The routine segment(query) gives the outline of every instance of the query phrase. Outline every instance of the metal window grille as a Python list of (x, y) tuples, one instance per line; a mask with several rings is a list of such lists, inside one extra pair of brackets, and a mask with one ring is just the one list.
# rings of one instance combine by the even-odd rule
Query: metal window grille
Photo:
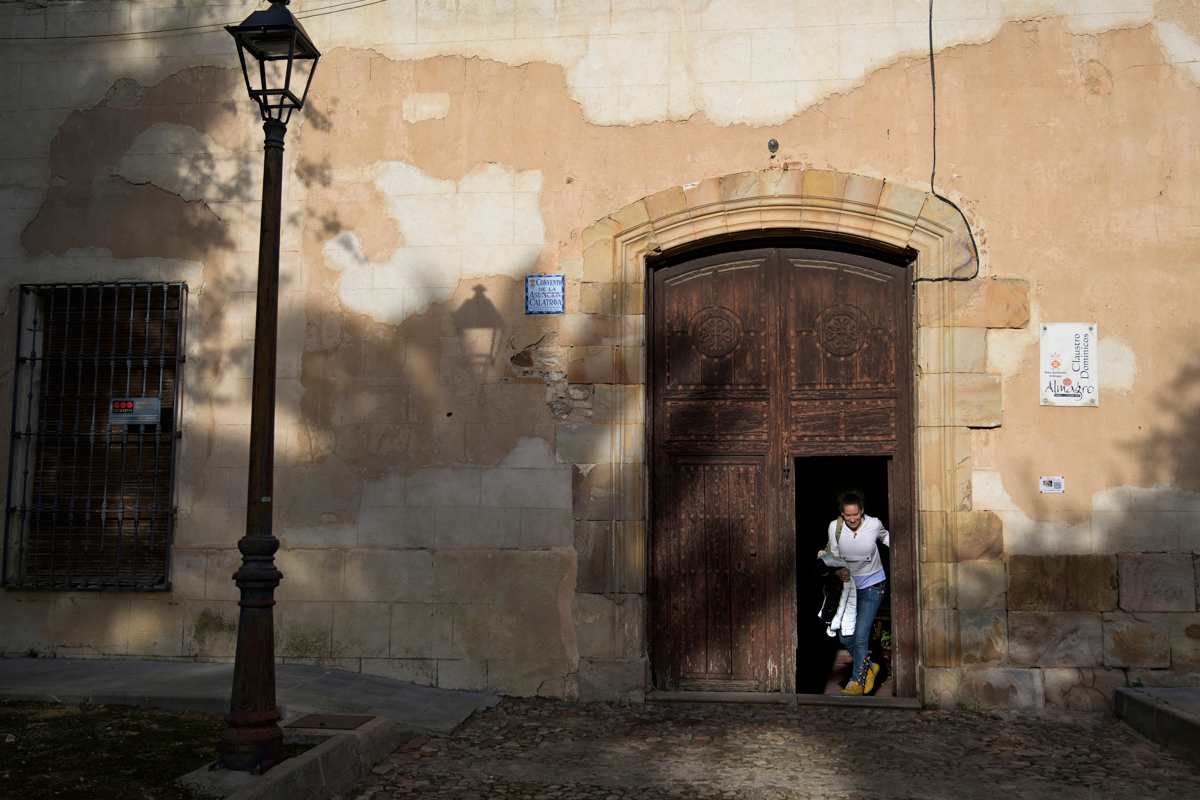
[(174, 477), (180, 414), (180, 385), (185, 349), (187, 286), (181, 283), (22, 285), (19, 291), (18, 350), (15, 368), (2, 577), (7, 588), (77, 590), (168, 590), (170, 551), (175, 518)]

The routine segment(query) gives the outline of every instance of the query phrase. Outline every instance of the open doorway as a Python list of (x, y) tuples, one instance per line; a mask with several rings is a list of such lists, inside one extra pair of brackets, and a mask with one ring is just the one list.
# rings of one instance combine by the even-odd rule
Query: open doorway
[[(837, 498), (842, 491), (855, 488), (865, 497), (865, 513), (878, 518), (890, 531), (889, 456), (821, 456), (795, 458), (795, 501), (797, 576), (797, 664), (796, 691), (808, 694), (837, 694), (850, 677), (851, 657), (839, 644), (837, 638), (828, 635), (826, 626), (818, 616), (823, 596), (823, 580), (816, 555), (827, 543), (828, 525), (839, 513)], [(871, 660), (881, 664), (882, 671), (877, 682), (876, 696), (894, 695), (891, 664), (891, 593), (890, 589), (876, 618), (871, 645)], [(892, 575), (888, 548), (881, 546), (880, 553), (888, 578)]]

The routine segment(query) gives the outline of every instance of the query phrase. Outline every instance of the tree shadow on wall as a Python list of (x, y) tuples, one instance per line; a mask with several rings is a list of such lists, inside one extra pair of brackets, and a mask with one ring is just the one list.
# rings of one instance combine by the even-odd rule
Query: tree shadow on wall
[(1127, 450), (1140, 466), (1140, 484), (1147, 487), (1158, 486), (1178, 486), (1196, 491), (1200, 489), (1200, 412), (1200, 351), (1194, 351), (1167, 386), (1157, 391), (1154, 402), (1154, 413), (1141, 420), (1138, 429), (1143, 432), (1135, 439), (1126, 444)]
[[(107, 100), (71, 114), (51, 140), (51, 168), (57, 179), (21, 238), (33, 266), (29, 281), (48, 275), (63, 281), (187, 280), (191, 288), (183, 424), (178, 470), (182, 546), (228, 551), (241, 533), (252, 364), (262, 155), (261, 127), (235, 69), (194, 68), (145, 87), (122, 80)], [(412, 292), (412, 303), (426, 310), (389, 325), (343, 308), (337, 298), (338, 275), (320, 267), (320, 242), (347, 229), (338, 206), (326, 203), (320, 217), (306, 206), (287, 220), (280, 280), (279, 373), (276, 414), (279, 503), (277, 530), (286, 537), (296, 528), (315, 546), (358, 518), (364, 481), (420, 467), (476, 462), (545, 426), (546, 412), (527, 407), (539, 388), (504, 384), (504, 360), (496, 358), (515, 293), (507, 280), (460, 288), (445, 300)], [(308, 192), (331, 188), (335, 178), (328, 158), (305, 158), (302, 145), (285, 154), (285, 170)], [(315, 130), (331, 133), (334, 119), (312, 102), (298, 119)], [(481, 449), (470, 438), (493, 428), (501, 430)], [(291, 254), (309, 252), (308, 265)], [(10, 330), (6, 357), (14, 356)]]

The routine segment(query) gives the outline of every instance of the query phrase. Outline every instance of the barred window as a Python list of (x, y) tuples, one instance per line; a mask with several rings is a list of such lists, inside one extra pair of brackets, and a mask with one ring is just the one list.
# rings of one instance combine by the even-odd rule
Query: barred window
[(174, 480), (188, 287), (181, 283), (122, 283), (118, 284), (26, 285), (19, 287), (17, 354), (13, 380), (13, 399), (3, 560), (3, 581), (7, 588), (78, 590), (168, 590), (170, 550), (175, 518)]

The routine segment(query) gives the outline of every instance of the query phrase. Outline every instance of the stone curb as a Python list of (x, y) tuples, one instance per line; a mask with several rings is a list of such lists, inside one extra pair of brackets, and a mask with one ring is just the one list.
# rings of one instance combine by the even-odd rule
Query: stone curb
[(1116, 715), (1140, 733), (1175, 753), (1200, 763), (1200, 717), (1172, 704), (1168, 696), (1164, 696), (1161, 690), (1153, 694), (1134, 688), (1117, 688), (1114, 697)]
[(356, 730), (332, 732), (324, 730), (285, 727), (285, 735), (302, 737), (311, 736), (325, 738), (320, 744), (261, 775), (210, 770), (205, 766), (183, 777), (178, 781), (203, 795), (221, 797), (225, 800), (324, 800), (340, 797), (365, 778), (375, 765), (414, 735), (389, 720), (377, 717)]

